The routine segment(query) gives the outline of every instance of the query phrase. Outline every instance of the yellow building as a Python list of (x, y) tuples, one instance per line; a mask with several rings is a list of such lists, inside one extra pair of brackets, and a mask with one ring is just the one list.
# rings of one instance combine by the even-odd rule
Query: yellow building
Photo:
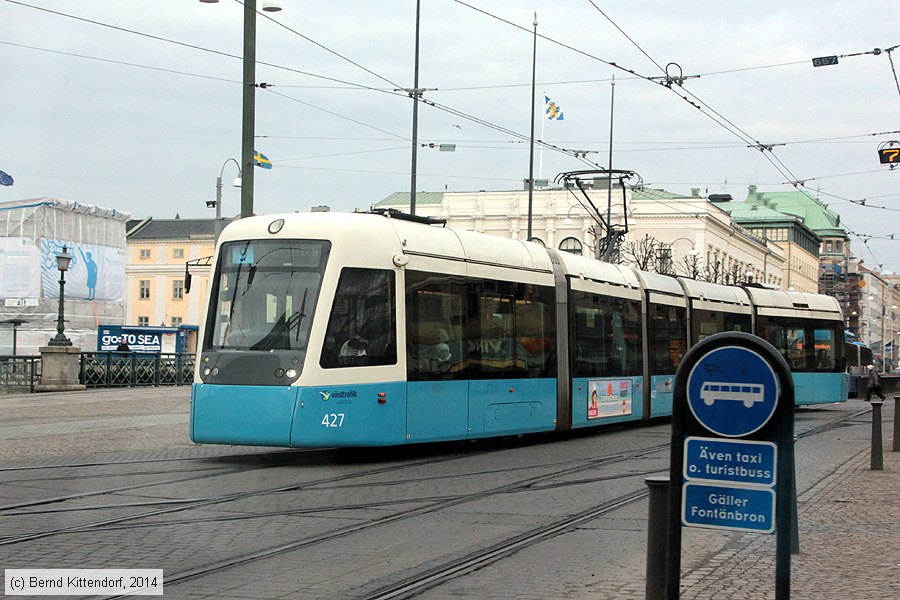
[(209, 267), (191, 268), (192, 283), (189, 295), (184, 289), (185, 262), (214, 254), (215, 219), (148, 219), (129, 221), (126, 236), (126, 292), (125, 325), (161, 326), (199, 325), (209, 285)]

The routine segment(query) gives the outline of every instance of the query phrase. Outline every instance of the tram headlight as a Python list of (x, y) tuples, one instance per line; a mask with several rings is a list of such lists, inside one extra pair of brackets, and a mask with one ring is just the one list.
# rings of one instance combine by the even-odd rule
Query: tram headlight
[(280, 378), (284, 376), (285, 372), (284, 369), (280, 367), (276, 369), (274, 374), (276, 378)]
[(298, 372), (294, 369), (288, 369), (286, 373), (287, 377), (292, 379), (296, 377)]
[(208, 367), (206, 367), (203, 371), (203, 375), (205, 376), (209, 376), (211, 369)]

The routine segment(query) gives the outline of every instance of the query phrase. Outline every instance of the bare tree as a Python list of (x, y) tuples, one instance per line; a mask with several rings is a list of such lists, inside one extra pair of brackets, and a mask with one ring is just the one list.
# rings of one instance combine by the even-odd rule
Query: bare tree
[(718, 260), (708, 261), (706, 268), (706, 281), (713, 283), (721, 283), (724, 275), (722, 262)]
[(689, 278), (699, 280), (703, 280), (705, 279), (703, 270), (698, 255), (694, 253), (689, 253), (682, 256), (682, 260), (679, 266), (684, 275)]
[(625, 243), (623, 249), (624, 263), (639, 270), (645, 271), (649, 271), (656, 263), (658, 251), (662, 245), (653, 237), (647, 234), (639, 240)]
[(745, 276), (739, 264), (733, 264), (724, 274), (724, 284), (727, 285), (739, 286), (745, 283)]

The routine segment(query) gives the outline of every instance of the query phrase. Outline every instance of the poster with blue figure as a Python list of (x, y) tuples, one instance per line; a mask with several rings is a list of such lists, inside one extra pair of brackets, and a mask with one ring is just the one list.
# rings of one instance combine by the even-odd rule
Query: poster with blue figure
[(44, 298), (59, 298), (59, 272), (57, 268), (56, 256), (65, 248), (72, 257), (66, 276), (66, 298), (93, 301), (125, 302), (125, 249), (46, 238), (40, 238), (42, 294)]

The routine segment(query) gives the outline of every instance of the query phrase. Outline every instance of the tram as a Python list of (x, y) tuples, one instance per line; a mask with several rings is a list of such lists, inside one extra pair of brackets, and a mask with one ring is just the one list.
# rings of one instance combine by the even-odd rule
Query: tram
[(194, 442), (292, 447), (399, 445), (573, 429), (671, 415), (675, 369), (691, 345), (719, 331), (755, 332), (783, 352), (793, 370), (798, 405), (847, 400), (842, 318), (838, 303), (830, 297), (757, 288), (731, 287), (645, 272), (556, 251), (537, 244), (447, 228), (442, 223), (389, 210), (369, 213), (320, 213), (259, 216), (235, 221), (224, 230), (217, 246), (192, 393), (190, 435)]
[(860, 342), (855, 342), (845, 341), (844, 344), (847, 369), (849, 376), (849, 397), (858, 397), (860, 393), (865, 391), (866, 387), (867, 366), (874, 363), (873, 354), (872, 349)]

